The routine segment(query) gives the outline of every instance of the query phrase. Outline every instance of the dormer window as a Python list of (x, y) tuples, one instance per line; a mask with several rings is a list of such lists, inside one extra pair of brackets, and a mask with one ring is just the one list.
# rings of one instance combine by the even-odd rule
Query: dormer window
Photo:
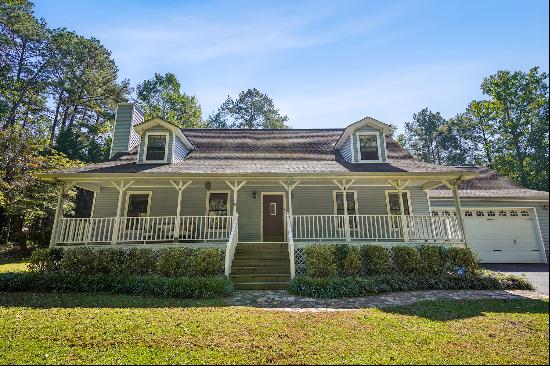
[(145, 157), (144, 162), (152, 162), (163, 163), (167, 162), (168, 148), (168, 133), (163, 133), (154, 132), (150, 133), (147, 133), (145, 141), (144, 154)]
[(359, 159), (361, 162), (365, 162), (380, 161), (380, 142), (378, 133), (357, 133), (359, 149)]

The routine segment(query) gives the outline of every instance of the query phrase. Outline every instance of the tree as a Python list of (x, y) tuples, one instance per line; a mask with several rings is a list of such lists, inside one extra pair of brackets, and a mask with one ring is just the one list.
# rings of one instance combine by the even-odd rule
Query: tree
[(153, 79), (145, 80), (136, 87), (137, 101), (144, 111), (145, 119), (155, 118), (156, 117), (181, 127), (188, 128), (192, 128), (203, 127), (201, 107), (194, 96), (190, 96), (181, 92), (181, 86), (175, 75), (167, 72), (164, 76), (156, 73)]
[(484, 79), (481, 86), (482, 91), (491, 98), (492, 104), (495, 114), (500, 141), (503, 151), (494, 162), (496, 169), (527, 187), (540, 187), (544, 186), (548, 189), (548, 88), (547, 80), (548, 74), (539, 72), (538, 67), (533, 67), (527, 72), (502, 70)]
[[(53, 68), (49, 89), (54, 109), (50, 132), (50, 143), (72, 158), (88, 162), (104, 161), (107, 157), (109, 147), (105, 145), (106, 137), (114, 121), (114, 114), (118, 103), (127, 101), (130, 90), (129, 81), (117, 82), (118, 70), (108, 50), (96, 39), (92, 38), (88, 39), (65, 29), (56, 29), (52, 34), (50, 49), (57, 67)], [(69, 149), (68, 145), (74, 145), (76, 141), (84, 148), (80, 150), (77, 145), (74, 150)], [(104, 150), (99, 153), (95, 152), (89, 156), (90, 148)]]
[(214, 114), (210, 115), (207, 121), (207, 126), (215, 128), (226, 128), (271, 129), (282, 129), (290, 127), (286, 123), (289, 117), (281, 115), (279, 111), (275, 106), (273, 100), (266, 95), (255, 89), (249, 89), (240, 93), (238, 99), (234, 100), (229, 96)]
[(33, 15), (32, 4), (25, 0), (0, 3), (0, 71), (2, 78), (0, 85), (0, 119), (2, 128), (11, 127), (18, 123), (28, 125), (30, 120), (40, 120), (46, 104), (45, 93), (52, 63), (48, 49), (49, 33), (43, 20), (36, 19)]

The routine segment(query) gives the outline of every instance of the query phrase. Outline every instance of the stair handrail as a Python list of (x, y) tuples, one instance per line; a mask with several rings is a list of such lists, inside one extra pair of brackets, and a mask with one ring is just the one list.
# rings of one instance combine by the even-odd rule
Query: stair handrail
[(231, 232), (226, 245), (225, 262), (225, 275), (228, 276), (231, 274), (232, 264), (236, 248), (238, 241), (238, 214), (235, 207), (233, 211), (232, 221), (232, 225)]
[(290, 271), (290, 276), (292, 280), (295, 276), (295, 257), (294, 250), (295, 252), (293, 236), (292, 221), (292, 216), (291, 214), (287, 214), (287, 233), (288, 251), (289, 255)]

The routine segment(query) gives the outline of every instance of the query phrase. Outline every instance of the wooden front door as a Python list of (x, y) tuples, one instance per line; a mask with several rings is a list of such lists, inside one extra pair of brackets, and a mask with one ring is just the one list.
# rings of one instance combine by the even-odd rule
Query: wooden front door
[(263, 241), (270, 242), (284, 242), (284, 196), (276, 194), (265, 194), (262, 199), (263, 213)]

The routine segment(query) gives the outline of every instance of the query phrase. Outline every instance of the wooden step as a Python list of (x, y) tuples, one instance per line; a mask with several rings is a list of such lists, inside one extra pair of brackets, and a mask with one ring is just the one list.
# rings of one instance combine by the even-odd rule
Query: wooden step
[(242, 249), (250, 248), (255, 249), (288, 249), (288, 244), (285, 242), (241, 242), (237, 243), (237, 249), (241, 248)]
[(289, 258), (281, 259), (240, 259), (237, 257), (235, 257), (232, 264), (232, 267), (264, 267), (285, 266), (289, 266)]
[(245, 267), (240, 267), (232, 266), (231, 273), (236, 275), (245, 274), (273, 274), (290, 273), (290, 268), (288, 264), (283, 266), (265, 266), (259, 267), (255, 266)]
[(287, 289), (289, 283), (285, 282), (252, 282), (250, 283), (240, 283), (234, 285), (237, 290), (282, 290)]
[(264, 260), (288, 260), (289, 256), (289, 254), (285, 252), (286, 253), (252, 253), (247, 252), (243, 253), (235, 253), (234, 259), (243, 260), (255, 259)]
[(233, 284), (247, 283), (266, 282), (264, 283), (273, 282), (288, 282), (290, 279), (290, 274), (253, 274), (241, 275), (243, 274), (237, 275), (231, 274), (230, 278), (235, 283)]

